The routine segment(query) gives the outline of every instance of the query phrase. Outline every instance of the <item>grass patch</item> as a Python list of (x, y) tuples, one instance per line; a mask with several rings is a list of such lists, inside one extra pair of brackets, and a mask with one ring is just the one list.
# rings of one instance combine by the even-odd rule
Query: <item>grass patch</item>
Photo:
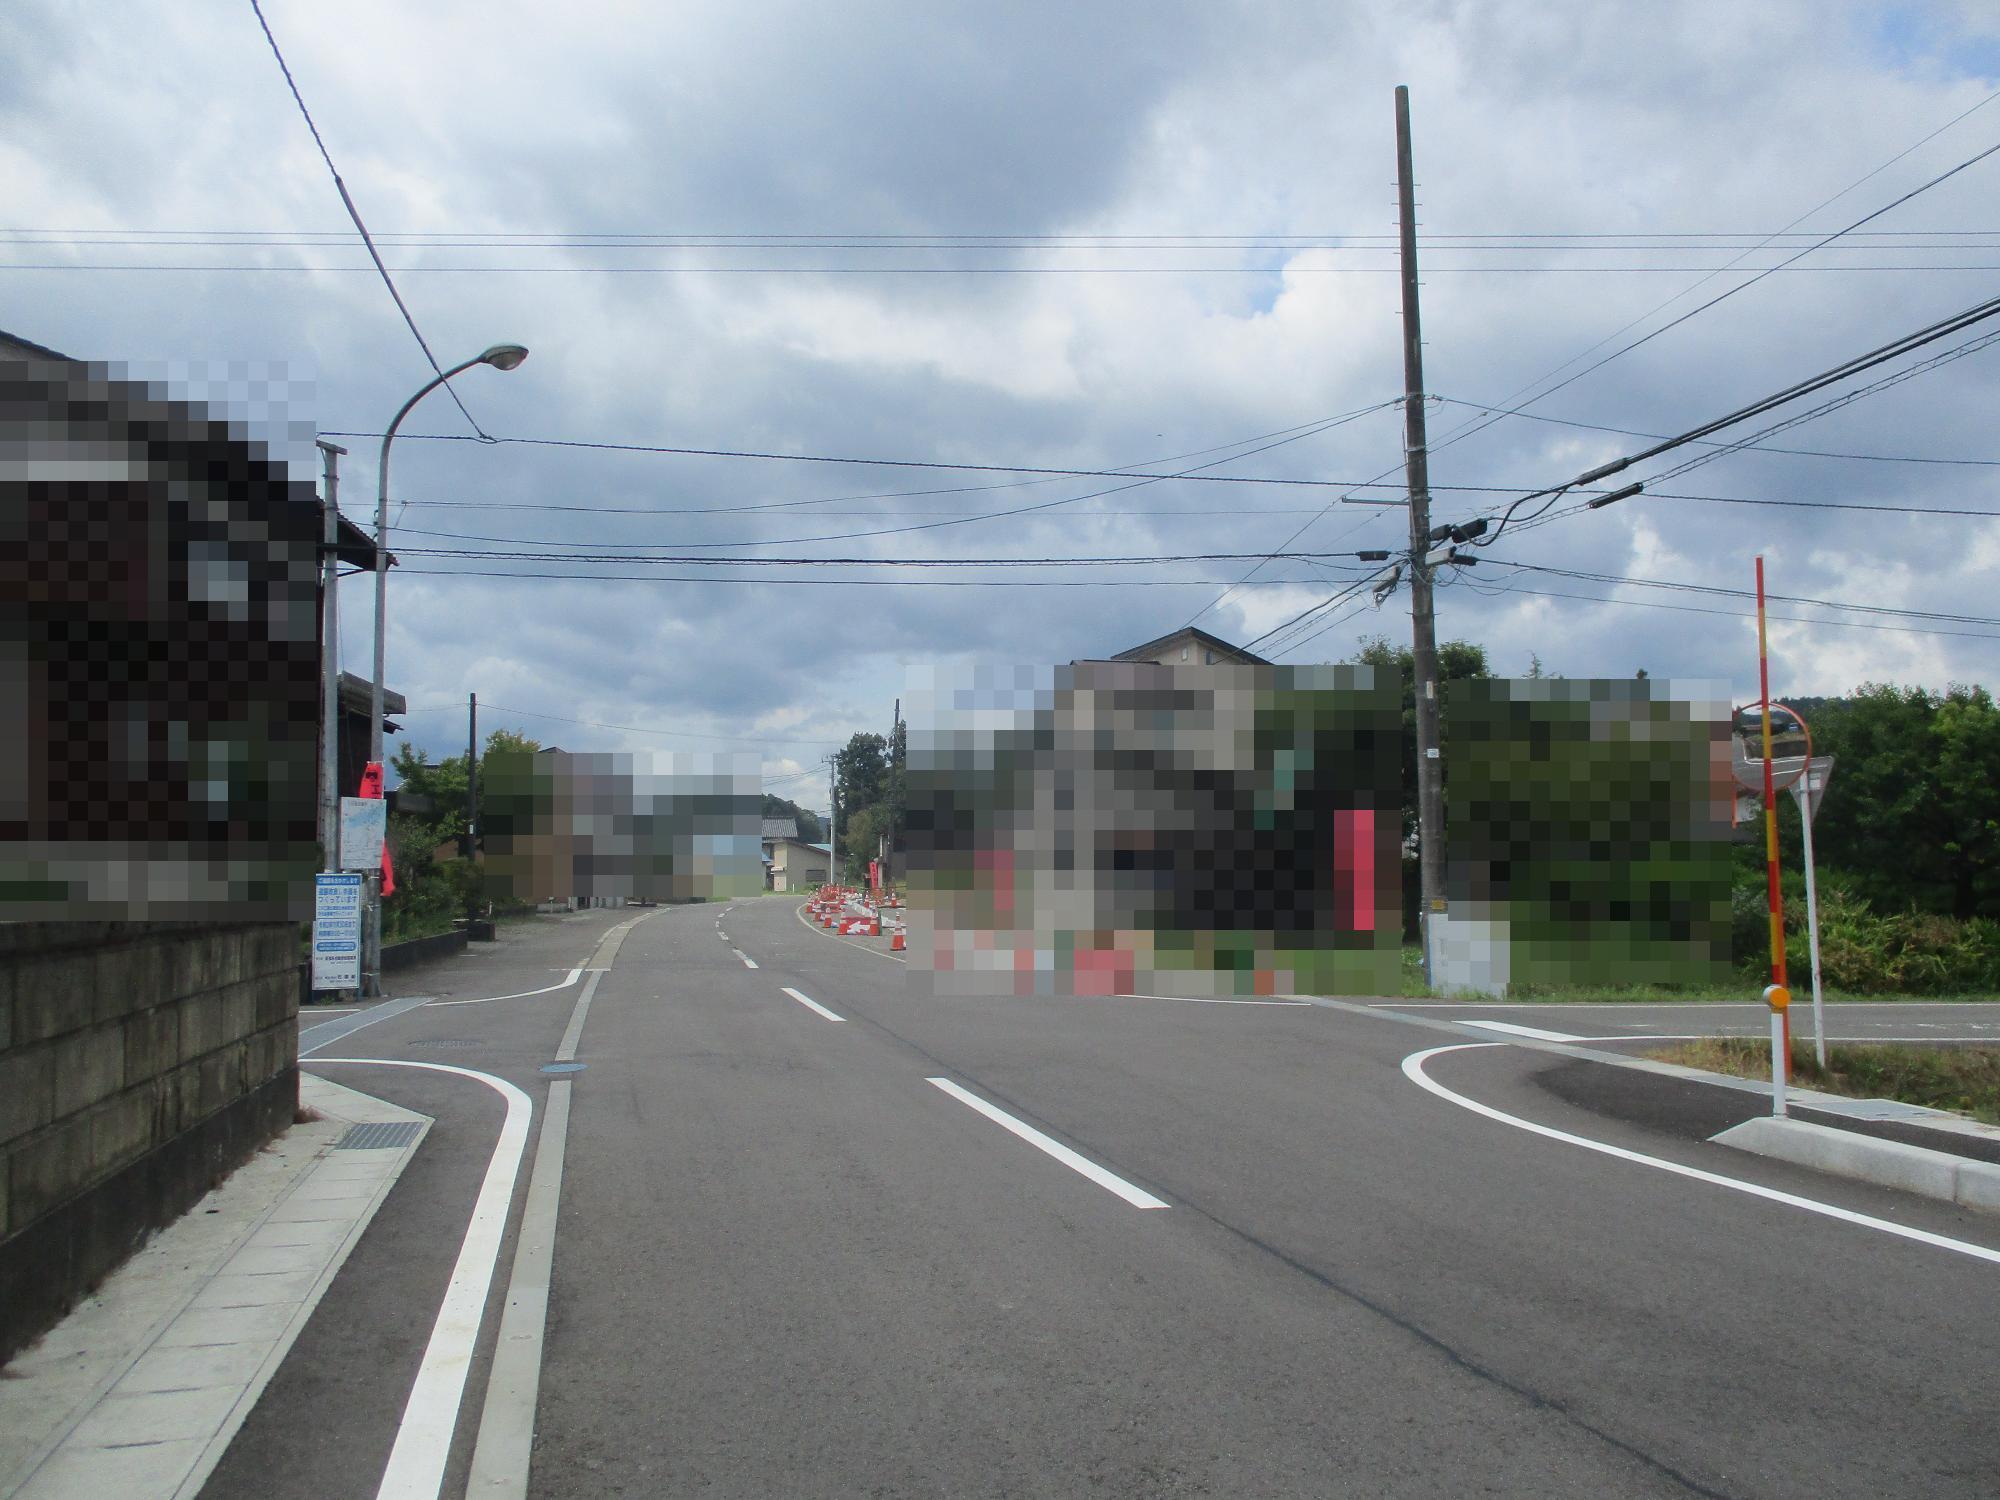
[[(1791, 1079), (1800, 1086), (1856, 1098), (1886, 1098), (1916, 1105), (1962, 1113), (1990, 1124), (2000, 1124), (2000, 1046), (1926, 1047), (1897, 1044), (1831, 1044), (1828, 1049), (1828, 1069), (1820, 1071), (1810, 1042), (1794, 1039)], [(1767, 1078), (1770, 1073), (1770, 1044), (1761, 1038), (1700, 1038), (1647, 1053), (1657, 1060), (1750, 1078)]]

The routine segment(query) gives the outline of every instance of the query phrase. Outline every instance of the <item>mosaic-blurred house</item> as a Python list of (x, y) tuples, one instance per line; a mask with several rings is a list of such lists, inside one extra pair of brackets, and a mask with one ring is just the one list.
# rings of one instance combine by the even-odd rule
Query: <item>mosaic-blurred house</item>
[[(320, 712), (319, 576), (322, 517), (311, 470), (299, 475), (234, 414), (9, 335), (0, 335), (0, 994), (0, 1356), (53, 1321), (63, 1306), (294, 1117), (297, 1096), (296, 1015), (302, 955), (297, 919), (307, 911), (317, 858), (315, 778)], [(252, 414), (259, 431), (290, 431), (280, 401)]]
[(1184, 630), (1109, 660), (933, 680), (913, 694), (910, 811), (913, 958), (946, 990), (1094, 994), (1154, 990), (1201, 995), (1376, 992), (1393, 985), (1401, 919), (1395, 859), (1398, 711), (1394, 685), (1363, 667), (1274, 667), (1199, 631)]

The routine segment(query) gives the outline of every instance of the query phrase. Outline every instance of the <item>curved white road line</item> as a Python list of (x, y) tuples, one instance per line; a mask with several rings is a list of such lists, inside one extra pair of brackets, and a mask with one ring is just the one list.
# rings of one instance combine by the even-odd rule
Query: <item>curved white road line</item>
[(795, 910), (795, 915), (803, 926), (820, 937), (833, 939), (853, 949), (869, 953), (892, 962), (907, 965), (907, 960), (900, 956), (871, 948), (852, 938), (817, 926), (805, 917), (803, 902)]
[(1402, 1061), (1402, 1072), (1426, 1091), (1472, 1112), (1534, 1134), (1695, 1180), (1999, 1265), (2000, 1251), (1862, 1214), (1829, 1204), (1600, 1142), (1514, 1116), (1449, 1090), (1425, 1074), (1424, 1064), (1433, 1057), (1452, 1052), (1507, 1045), (1503, 1043), (1471, 1043), (1437, 1047), (1413, 1053)]
[(490, 1003), (497, 1001), (524, 998), (555, 992), (575, 985), (586, 970), (580, 966), (569, 970), (566, 978), (558, 983), (538, 989), (500, 996), (461, 1000), (435, 1000), (428, 1002), (428, 1006), (454, 1006)]
[(487, 1073), (447, 1064), (372, 1058), (313, 1058), (312, 1064), (334, 1063), (421, 1069), (475, 1079), (500, 1093), (506, 1104), (506, 1114), (416, 1377), (377, 1493), (377, 1500), (436, 1500), (442, 1485), (466, 1380), (477, 1340), (533, 1114), (532, 1101), (518, 1086)]

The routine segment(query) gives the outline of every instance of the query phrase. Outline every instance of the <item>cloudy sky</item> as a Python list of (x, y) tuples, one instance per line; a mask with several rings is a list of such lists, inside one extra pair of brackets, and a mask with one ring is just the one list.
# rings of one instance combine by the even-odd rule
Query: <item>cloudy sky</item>
[[(455, 382), (487, 445), (441, 391), (413, 413), (396, 445), (390, 675), (417, 743), (439, 755), (463, 745), (465, 693), (478, 691), (485, 719), (570, 748), (754, 752), (778, 791), (823, 803), (808, 767), (856, 729), (884, 730), (911, 664), (1044, 663), (1109, 654), (1189, 623), (1247, 642), (1334, 598), (1255, 648), (1284, 662), (1341, 661), (1369, 634), (1408, 640), (1408, 590), (1374, 608), (1355, 550), (1406, 545), (1401, 432), (1393, 87), (1412, 88), (1435, 521), (1466, 520), (1708, 420), (1977, 303), (2000, 288), (2000, 153), (1923, 187), (1999, 142), (2000, 13), (1984, 3), (1606, 5), (1597, 0), (1256, 4), (340, 4), (265, 0), (264, 11), (320, 133), (428, 342), (446, 364), (505, 339), (534, 351), (511, 375), (479, 368)], [(17, 0), (0, 10), (0, 327), (82, 358), (301, 382), (293, 412), (349, 446), (343, 508), (368, 519), (379, 431), (431, 371), (362, 249), (248, 1), (103, 5)], [(1747, 590), (1760, 552), (1778, 596), (1773, 616), (1774, 688), (1837, 693), (1864, 681), (1992, 681), (2000, 664), (2000, 520), (2000, 495), (2000, 344), (1918, 373), (1736, 452), (1687, 447), (1632, 469), (1655, 493), (1592, 512), (1568, 495), (1443, 581), (1438, 633), (1485, 644), (1497, 671), (1722, 679), (1754, 697), (1755, 637), (1745, 599), (1617, 580)], [(1995, 319), (1717, 437), (1736, 441), (1999, 329)], [(1082, 559), (1192, 559), (1086, 567), (765, 566), (708, 559)], [(366, 671), (368, 598), (348, 589), (346, 665)], [(1749, 286), (1757, 274), (1920, 187), (1908, 202)], [(1555, 384), (1736, 286), (1744, 289), (1564, 386)], [(1196, 470), (1225, 483), (1021, 472)], [(792, 456), (694, 456), (518, 440)]]

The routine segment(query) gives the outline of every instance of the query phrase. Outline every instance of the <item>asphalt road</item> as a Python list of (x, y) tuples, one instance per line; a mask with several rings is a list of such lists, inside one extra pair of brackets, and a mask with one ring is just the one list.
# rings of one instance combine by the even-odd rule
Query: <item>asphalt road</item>
[[(2000, 1221), (1748, 1157), (1705, 1141), (1745, 1098), (1601, 1109), (1602, 1072), (1468, 1020), (1594, 1037), (1738, 1028), (1716, 1007), (1388, 1007), (926, 997), (899, 962), (801, 924), (792, 900), (662, 909), (628, 930), (604, 973), (565, 983), (629, 911), (540, 923), (422, 977), (447, 1002), (561, 987), (512, 999), (388, 1012), (324, 1052), (484, 1070), (528, 1090), (542, 1125), (558, 1044), (594, 982), (577, 1050), (529, 1492), (541, 1496), (1983, 1495), (1995, 1493), (2000, 1441), (1989, 1418), (2000, 1274)], [(216, 1496), (373, 1495), (492, 1153), (503, 1110), (492, 1089), (462, 1075), (346, 1063), (326, 1073), (440, 1119), (206, 1490)], [(529, 1173), (525, 1163), (442, 1489), (463, 1493)], [(1897, 1006), (1884, 1025), (1950, 1024), (1991, 1026), (1989, 1009)], [(1835, 1034), (1858, 1034), (1880, 1008), (1850, 1007)]]

